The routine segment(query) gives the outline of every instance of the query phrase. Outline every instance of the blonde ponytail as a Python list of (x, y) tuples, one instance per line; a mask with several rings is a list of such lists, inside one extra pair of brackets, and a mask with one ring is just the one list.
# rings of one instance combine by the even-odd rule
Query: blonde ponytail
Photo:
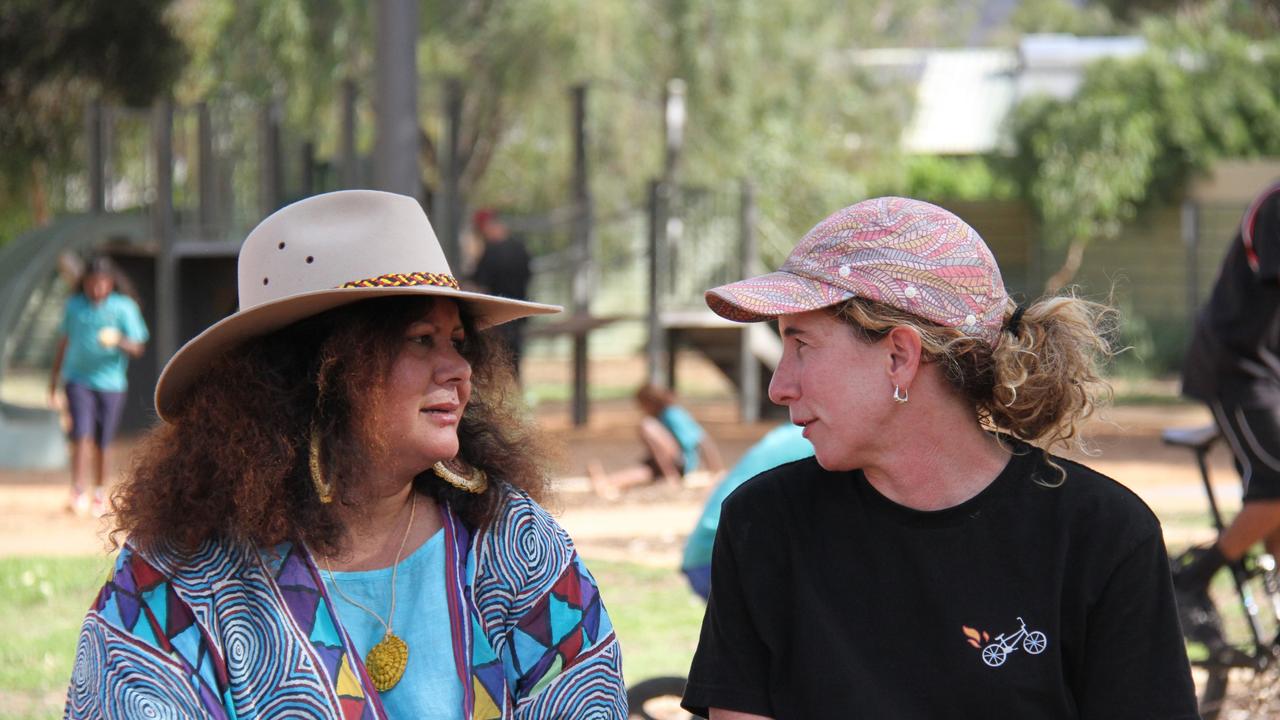
[(995, 346), (947, 327), (939, 326), (891, 306), (854, 298), (835, 308), (836, 317), (851, 325), (864, 340), (874, 341), (898, 326), (910, 326), (920, 334), (925, 361), (938, 363), (949, 383), (972, 404), (979, 420), (987, 429), (1000, 431), (1043, 449), (1069, 445), (1080, 437), (1080, 427), (1098, 406), (1111, 400), (1111, 388), (1103, 376), (1103, 366), (1116, 353), (1109, 339), (1114, 333), (1119, 313), (1108, 306), (1068, 295), (1042, 299), (1023, 309), (1017, 323), (1009, 323), (1017, 311), (1011, 304), (1005, 315), (1006, 326)]

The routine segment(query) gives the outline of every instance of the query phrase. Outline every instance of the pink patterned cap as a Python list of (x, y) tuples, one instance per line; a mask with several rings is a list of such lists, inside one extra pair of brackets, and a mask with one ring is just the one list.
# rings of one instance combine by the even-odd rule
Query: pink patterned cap
[(892, 306), (939, 325), (954, 328), (994, 345), (1001, 333), (1008, 296), (993, 255), (976, 231), (950, 211), (915, 199), (884, 197), (863, 201), (832, 214), (805, 234), (778, 271), (714, 288), (705, 293), (706, 302), (716, 314), (737, 322), (755, 322), (836, 305), (855, 296)]

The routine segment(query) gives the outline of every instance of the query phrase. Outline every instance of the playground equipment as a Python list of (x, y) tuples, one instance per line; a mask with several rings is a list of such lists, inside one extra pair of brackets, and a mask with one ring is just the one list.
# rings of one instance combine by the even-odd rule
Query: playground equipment
[[(767, 324), (738, 324), (719, 318), (706, 307), (703, 295), (708, 288), (761, 273), (760, 231), (753, 186), (745, 180), (735, 192), (718, 189), (696, 188), (654, 182), (650, 189), (648, 266), (649, 272), (648, 345), (649, 381), (675, 387), (675, 351), (682, 345), (699, 351), (725, 374), (737, 388), (740, 418), (749, 423), (778, 410), (767, 398), (768, 382), (782, 354), (782, 343), (774, 328)], [(790, 246), (778, 247), (777, 239), (770, 237), (772, 254), (783, 255)]]
[[(138, 286), (142, 308), (153, 337), (143, 358), (130, 365), (130, 396), (122, 426), (136, 429), (152, 423), (150, 393), (161, 367), (182, 342), (235, 309), (235, 260), (243, 234), (260, 218), (292, 200), (328, 190), (366, 185), (370, 174), (355, 145), (356, 92), (352, 82), (343, 85), (339, 156), (329, 163), (317, 160), (313, 142), (284, 132), (279, 100), (255, 105), (239, 101), (178, 106), (164, 100), (145, 112), (93, 104), (87, 111), (83, 173), (67, 182), (87, 189), (82, 212), (61, 214), (50, 224), (14, 239), (0, 253), (0, 387), (25, 371), (30, 386), (52, 352), (61, 306), (70, 289), (55, 271), (61, 254), (94, 251), (110, 253)], [(671, 384), (676, 350), (684, 346), (703, 352), (742, 389), (742, 418), (753, 421), (768, 404), (764, 390), (781, 348), (768, 326), (738, 326), (713, 317), (701, 302), (705, 288), (757, 272), (757, 225), (752, 187), (712, 189), (682, 186), (669, 177), (653, 183), (647, 207), (638, 202), (628, 229), (636, 252), (626, 261), (631, 270), (649, 275), (633, 287), (623, 312), (596, 309), (600, 276), (595, 256), (600, 250), (587, 173), (586, 86), (572, 88), (575, 147), (570, 201), (561, 212), (571, 241), (549, 272), (565, 297), (539, 297), (568, 306), (565, 319), (532, 329), (531, 335), (567, 335), (573, 340), (573, 422), (587, 422), (588, 340), (592, 331), (622, 319), (647, 322), (651, 380)], [(21, 406), (0, 400), (0, 467), (55, 467), (65, 464), (66, 454), (57, 415), (28, 394)], [(443, 187), (433, 194), (432, 213), (457, 224), (462, 202), (456, 187)], [(456, 173), (448, 172), (442, 183), (458, 182)], [(457, 123), (456, 113), (446, 112), (446, 122)]]
[[(44, 406), (44, 389), (64, 302), (71, 291), (69, 278), (59, 277), (60, 258), (98, 251), (112, 256), (136, 285), (144, 316), (154, 333), (145, 355), (129, 367), (130, 390), (123, 427), (136, 429), (152, 422), (150, 395), (160, 368), (181, 342), (235, 308), (235, 258), (245, 227), (289, 198), (282, 170), (284, 140), (270, 105), (257, 115), (228, 107), (220, 113), (203, 104), (179, 109), (165, 101), (144, 112), (94, 104), (88, 111), (84, 173), (67, 184), (82, 183), (88, 191), (83, 212), (63, 212), (46, 225), (14, 238), (0, 252), (0, 386), (8, 392), (0, 401), (0, 466), (16, 468), (56, 468), (66, 464), (66, 449), (57, 413)], [(303, 144), (301, 193), (318, 192), (316, 165)], [(15, 392), (23, 397), (20, 404), (11, 399)]]
[[(145, 236), (145, 218), (135, 214), (100, 216), (80, 214), (61, 217), (51, 224), (20, 237), (0, 251), (0, 356), (0, 382), (15, 359), (20, 364), (32, 355), (51, 348), (55, 338), (50, 337), (60, 320), (66, 287), (57, 280), (58, 255), (109, 245), (122, 249), (139, 247)], [(15, 404), (0, 398), (0, 463), (7, 467), (41, 469), (63, 467), (67, 461), (67, 452), (57, 412), (45, 407)]]

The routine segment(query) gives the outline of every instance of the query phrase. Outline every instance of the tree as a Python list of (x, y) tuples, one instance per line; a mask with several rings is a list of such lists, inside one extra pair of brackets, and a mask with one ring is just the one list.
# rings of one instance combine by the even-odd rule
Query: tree
[[(446, 78), (460, 78), (463, 106), (457, 159), (463, 197), (469, 194), (486, 171), (496, 149), (521, 112), (553, 84), (556, 95), (563, 96), (567, 88), (565, 69), (572, 51), (574, 16), (580, 3), (529, 3), (510, 0), (425, 0), (420, 7), (419, 63), (424, 181), (428, 187), (437, 187), (442, 127), (438, 111)], [(337, 133), (335, 107), (340, 80), (349, 79), (368, 86), (373, 70), (373, 29), (371, 4), (358, 0), (218, 0), (204, 4), (183, 24), (196, 56), (193, 72), (184, 85), (189, 98), (240, 95), (259, 101), (283, 99), (288, 125), (305, 130), (324, 149), (333, 149)]]
[[(955, 17), (951, 3), (920, 0), (824, 3), (766, 0), (669, 0), (636, 4), (639, 54), (646, 62), (630, 83), (648, 82), (655, 95), (666, 78), (682, 78), (687, 84), (689, 122), (683, 163), (685, 180), (710, 186), (749, 177), (757, 185), (761, 214), (787, 235), (795, 237), (831, 211), (865, 196), (900, 161), (897, 139), (911, 109), (910, 87), (878, 82), (853, 62), (849, 51), (870, 47), (928, 44), (945, 35)], [(650, 156), (660, 158), (656, 141)]]
[(65, 170), (74, 160), (69, 153), (75, 137), (81, 130), (84, 105), (95, 96), (133, 106), (144, 106), (167, 90), (181, 69), (185, 52), (164, 18), (170, 0), (10, 0), (0, 6), (0, 134), (0, 197), (16, 197), (24, 186), (28, 192), (31, 216), (38, 225), (49, 219), (46, 178), (51, 171)]
[[(425, 0), (421, 6), (420, 62), (424, 182), (437, 185), (443, 80), (454, 76), (462, 81), (463, 104), (459, 153), (463, 196), (520, 210), (543, 212), (566, 204), (570, 159), (569, 88), (580, 81), (589, 85), (594, 194), (602, 213), (639, 204), (647, 180), (661, 173), (662, 89), (669, 78), (683, 78), (688, 86), (688, 115), (683, 178), (691, 184), (720, 185), (748, 176), (756, 182), (763, 214), (788, 234), (798, 234), (823, 215), (862, 196), (900, 170), (897, 137), (912, 105), (909, 85), (877, 82), (849, 59), (848, 50), (878, 46), (927, 45), (974, 20), (972, 9), (939, 0), (846, 0), (836, 4), (796, 0), (658, 0), (652, 3), (623, 0)], [(191, 19), (196, 86), (222, 88), (260, 98), (273, 94), (284, 97), (290, 126), (315, 134), (320, 148), (331, 147), (334, 129), (333, 91), (341, 77), (366, 78), (371, 71), (370, 9), (357, 0), (208, 0)]]
[(1009, 30), (1015, 33), (1010, 39), (1014, 41), (1024, 33), (1066, 33), (1078, 35), (1110, 35), (1126, 28), (1115, 20), (1105, 3), (1094, 2), (1083, 6), (1071, 0), (1023, 0), (1012, 13), (1009, 23)]
[(211, 100), (216, 103), (242, 98), (260, 102), (283, 100), (286, 123), (289, 127), (306, 128), (310, 137), (333, 146), (337, 133), (336, 101), (342, 80), (362, 78), (372, 72), (373, 52), (370, 7), (364, 0), (208, 0), (187, 5), (178, 20), (179, 31), (193, 58), (177, 89), (181, 101)]
[(1280, 19), (1280, 0), (1231, 0), (1225, 3), (1220, 0), (1094, 0), (1094, 4), (1105, 7), (1116, 18), (1124, 22), (1134, 22), (1157, 15), (1171, 15), (1208, 11), (1215, 14), (1224, 4), (1229, 9), (1238, 29), (1243, 30), (1251, 29), (1255, 32), (1263, 31), (1266, 21), (1261, 27), (1257, 24), (1258, 20), (1268, 21), (1273, 27)]
[(1090, 68), (1076, 97), (1063, 101), (1032, 97), (1016, 109), (1011, 125), (1017, 151), (1010, 168), (1040, 217), (1048, 242), (1066, 250), (1066, 262), (1046, 283), (1046, 291), (1054, 292), (1069, 282), (1079, 267), (1086, 245), (1095, 240), (1111, 240), (1147, 203), (1177, 199), (1193, 174), (1207, 169), (1216, 158), (1277, 155), (1280, 145), (1280, 42), (1255, 39), (1234, 28), (1239, 19), (1228, 3), (1216, 3), (1170, 19), (1149, 19), (1143, 27), (1152, 49), (1136, 59), (1103, 61)]

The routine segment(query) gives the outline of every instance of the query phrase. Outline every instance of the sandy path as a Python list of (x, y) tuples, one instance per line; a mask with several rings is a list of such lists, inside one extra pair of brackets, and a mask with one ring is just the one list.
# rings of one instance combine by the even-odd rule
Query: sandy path
[[(684, 538), (697, 518), (709, 487), (704, 483), (684, 488), (649, 487), (637, 490), (619, 503), (605, 503), (591, 496), (582, 473), (588, 458), (601, 458), (612, 468), (628, 464), (640, 456), (632, 434), (634, 415), (625, 403), (608, 405), (594, 414), (591, 427), (571, 430), (555, 407), (540, 419), (552, 441), (560, 445), (562, 454), (559, 494), (551, 508), (585, 555), (676, 567)], [(1198, 473), (1188, 453), (1161, 445), (1158, 430), (1167, 425), (1193, 425), (1208, 421), (1208, 415), (1191, 406), (1121, 407), (1112, 411), (1113, 423), (1095, 423), (1092, 428), (1099, 454), (1082, 460), (1131, 487), (1164, 518), (1169, 543), (1179, 545), (1209, 537), (1209, 529), (1197, 523), (1189, 524), (1186, 516), (1205, 509)], [(75, 555), (104, 552), (106, 522), (73, 516), (65, 512), (66, 480), (62, 472), (21, 473), (0, 472), (0, 556)], [(767, 424), (742, 425), (733, 421), (732, 408), (722, 403), (693, 408), (721, 444), (730, 462), (771, 427)], [(1212, 467), (1224, 506), (1233, 507), (1238, 503), (1239, 487), (1227, 453), (1221, 448), (1212, 455)]]

